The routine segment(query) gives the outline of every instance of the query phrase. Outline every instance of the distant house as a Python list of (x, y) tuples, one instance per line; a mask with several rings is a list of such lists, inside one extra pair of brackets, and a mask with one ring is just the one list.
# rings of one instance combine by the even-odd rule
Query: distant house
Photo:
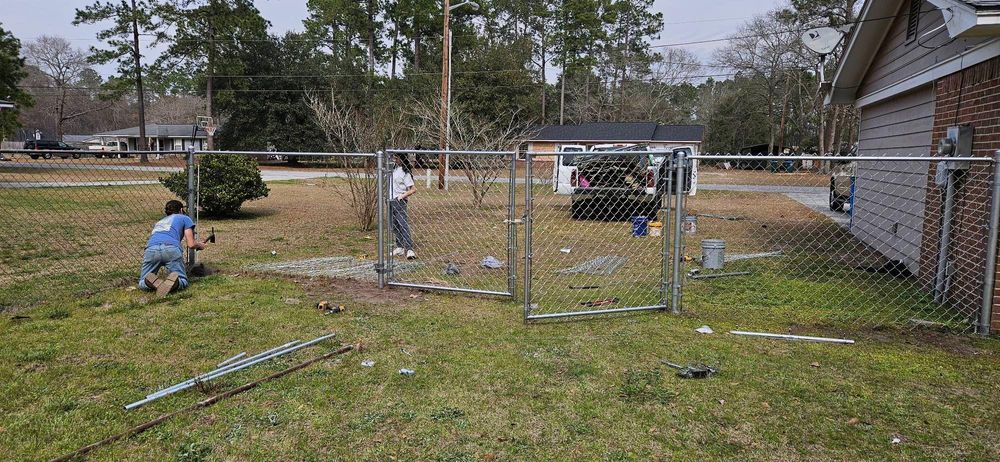
[(596, 145), (609, 144), (629, 145), (634, 144), (644, 144), (654, 148), (664, 149), (682, 146), (695, 146), (695, 152), (699, 152), (704, 136), (704, 125), (668, 125), (651, 122), (594, 122), (589, 123), (562, 125), (542, 125), (537, 128), (536, 135), (527, 141), (529, 151), (540, 152), (556, 152), (562, 145), (582, 145), (589, 148)]
[[(153, 151), (177, 151), (186, 150), (193, 147), (197, 150), (203, 149), (207, 144), (207, 134), (203, 128), (195, 124), (146, 124), (147, 147)], [(100, 133), (93, 135), (102, 141), (104, 145), (117, 145), (131, 151), (138, 150), (139, 144), (139, 127), (132, 127), (124, 129)]]
[[(850, 35), (827, 97), (829, 104), (854, 104), (861, 110), (858, 153), (865, 156), (904, 156), (925, 157), (936, 154), (938, 142), (945, 137), (949, 127), (966, 125), (972, 128), (971, 156), (993, 156), (1000, 144), (997, 128), (1000, 124), (1000, 0), (867, 0), (861, 8), (860, 18)], [(903, 262), (926, 288), (972, 318), (976, 307), (983, 302), (983, 273), (996, 270), (996, 264), (985, 262), (986, 227), (982, 219), (989, 216), (989, 194), (983, 184), (962, 188), (956, 200), (950, 249), (939, 248), (942, 207), (940, 187), (935, 183), (936, 165), (913, 162), (902, 163), (878, 162), (859, 165), (856, 177), (856, 197), (860, 198), (853, 211), (852, 233), (891, 259)], [(947, 288), (942, 295), (938, 290), (938, 255), (947, 255)], [(992, 330), (1000, 330), (1000, 298), (993, 296)], [(975, 167), (979, 178), (990, 176), (984, 163)]]

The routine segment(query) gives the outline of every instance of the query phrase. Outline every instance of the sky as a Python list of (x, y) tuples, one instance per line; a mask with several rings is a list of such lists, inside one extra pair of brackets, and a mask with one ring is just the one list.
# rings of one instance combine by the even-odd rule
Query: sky
[[(665, 25), (659, 39), (653, 41), (653, 45), (703, 41), (722, 38), (730, 34), (746, 20), (753, 16), (786, 4), (784, 0), (654, 0), (654, 10), (663, 13)], [(83, 49), (100, 44), (94, 37), (100, 27), (95, 25), (72, 26), (75, 9), (90, 4), (91, 0), (0, 0), (0, 23), (24, 43), (44, 34), (62, 36)], [(272, 32), (280, 34), (290, 30), (302, 30), (302, 21), (307, 15), (306, 0), (254, 0), (262, 15), (272, 23)], [(711, 42), (682, 46), (695, 53), (703, 62), (710, 62), (714, 50), (725, 42)], [(114, 71), (112, 64), (96, 69), (106, 75)], [(147, 57), (156, 54), (154, 49), (143, 52)]]

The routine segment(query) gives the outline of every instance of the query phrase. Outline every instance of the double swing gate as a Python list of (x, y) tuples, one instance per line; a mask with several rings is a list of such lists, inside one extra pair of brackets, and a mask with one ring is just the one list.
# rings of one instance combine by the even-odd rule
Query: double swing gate
[[(855, 326), (938, 326), (961, 331), (988, 331), (992, 314), (998, 219), (997, 164), (995, 157), (862, 156), (858, 157), (701, 155), (686, 147), (660, 151), (552, 152), (388, 150), (379, 160), (380, 284), (522, 299), (525, 321), (655, 310), (688, 311), (708, 319), (719, 317), (744, 325), (840, 323)], [(403, 157), (417, 192), (402, 204), (398, 197)]]
[[(669, 209), (678, 196), (672, 184), (691, 184), (676, 156), (690, 155), (690, 148), (668, 151), (613, 151), (578, 158), (568, 153), (496, 151), (424, 151), (388, 150), (379, 160), (379, 281), (385, 285), (509, 297), (523, 297), (525, 320), (666, 309), (671, 305), (674, 238), (679, 209)], [(417, 192), (402, 202), (399, 197), (409, 185), (408, 178)], [(587, 194), (573, 191), (584, 184)]]

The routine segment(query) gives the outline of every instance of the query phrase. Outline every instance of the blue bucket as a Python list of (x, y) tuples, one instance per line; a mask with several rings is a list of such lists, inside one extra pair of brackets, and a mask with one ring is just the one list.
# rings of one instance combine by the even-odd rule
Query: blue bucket
[(632, 228), (632, 236), (637, 237), (642, 237), (648, 235), (648, 225), (649, 221), (648, 217), (642, 216), (631, 216)]

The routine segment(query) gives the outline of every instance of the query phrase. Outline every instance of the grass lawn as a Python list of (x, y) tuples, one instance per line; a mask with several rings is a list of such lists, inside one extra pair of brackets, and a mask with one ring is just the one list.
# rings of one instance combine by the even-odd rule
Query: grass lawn
[[(1000, 458), (1000, 421), (994, 417), (1000, 398), (1000, 341), (969, 336), (898, 330), (891, 321), (867, 329), (830, 315), (855, 302), (892, 303), (886, 313), (920, 313), (922, 296), (909, 283), (856, 274), (838, 254), (865, 252), (840, 231), (775, 195), (752, 221), (702, 222), (700, 233), (727, 235), (736, 251), (769, 250), (794, 228), (828, 239), (785, 248), (789, 256), (755, 264), (750, 278), (691, 282), (685, 286), (685, 314), (651, 313), (567, 322), (523, 324), (521, 302), (395, 289), (379, 291), (369, 283), (247, 272), (248, 264), (334, 255), (372, 257), (375, 234), (357, 230), (334, 180), (271, 183), (271, 195), (232, 220), (202, 220), (201, 227), (215, 226), (221, 241), (202, 256), (220, 271), (161, 301), (131, 288), (143, 239), (166, 196), (151, 188), (91, 188), (84, 199), (56, 191), (0, 191), (0, 228), (39, 234), (36, 240), (0, 249), (0, 264), (20, 271), (0, 271), (0, 394), (0, 460), (41, 460), (60, 455), (167, 412), (335, 348), (340, 343), (361, 343), (364, 350), (320, 363), (92, 453), (93, 460), (662, 460), (666, 459), (845, 460), (995, 460)], [(657, 300), (658, 241), (630, 237), (625, 223), (581, 222), (571, 254), (559, 251), (568, 238), (564, 198), (539, 193), (535, 265), (540, 310), (578, 310), (580, 300), (619, 294), (627, 304)], [(446, 194), (426, 191), (414, 198), (411, 213), (424, 270), (399, 275), (404, 281), (505, 288), (506, 270), (494, 275), (475, 266), (485, 251), (506, 259), (504, 212), (490, 198), (476, 213), (462, 213)], [(238, 351), (258, 352), (295, 339), (305, 340), (336, 331), (337, 339), (219, 379), (203, 390), (191, 389), (127, 413), (120, 406), (206, 370)], [(558, 274), (554, 271), (613, 250), (634, 256), (614, 277)], [(724, 334), (736, 328), (848, 337), (859, 342), (852, 346), (775, 341)], [(746, 214), (749, 196), (708, 190), (698, 195), (698, 212)], [(682, 380), (659, 360), (716, 364), (722, 373), (705, 381)], [(325, 316), (313, 307), (319, 299), (347, 305), (347, 313)], [(469, 270), (453, 280), (441, 275), (441, 265), (456, 260)], [(596, 282), (605, 286), (581, 293), (566, 286)], [(704, 336), (693, 330), (706, 323), (718, 333)], [(411, 378), (397, 374), (400, 367), (417, 370)], [(363, 359), (375, 360), (375, 368), (361, 367)]]

